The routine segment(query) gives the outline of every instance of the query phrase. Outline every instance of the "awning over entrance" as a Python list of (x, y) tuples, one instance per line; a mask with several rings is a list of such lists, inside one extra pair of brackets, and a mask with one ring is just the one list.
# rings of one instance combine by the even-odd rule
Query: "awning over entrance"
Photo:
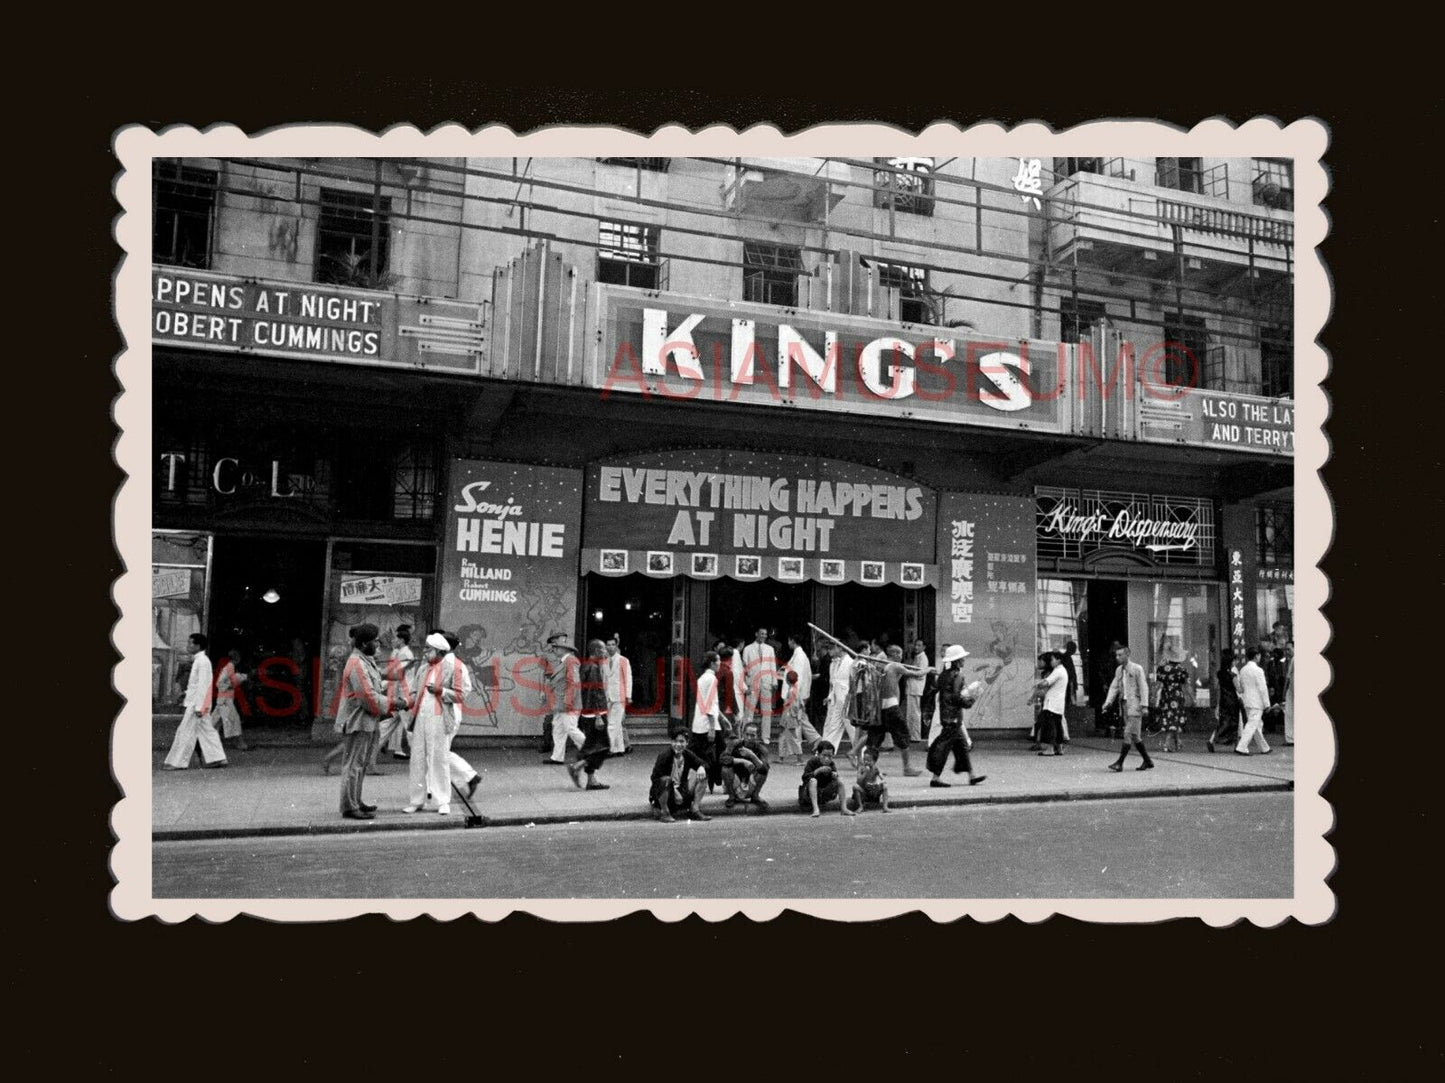
[(614, 576), (633, 574), (795, 582), (893, 584), (909, 588), (939, 585), (936, 557), (936, 493), (908, 478), (860, 464), (822, 458), (714, 449), (693, 449), (620, 457), (593, 464), (587, 471), (583, 523), (582, 571)]

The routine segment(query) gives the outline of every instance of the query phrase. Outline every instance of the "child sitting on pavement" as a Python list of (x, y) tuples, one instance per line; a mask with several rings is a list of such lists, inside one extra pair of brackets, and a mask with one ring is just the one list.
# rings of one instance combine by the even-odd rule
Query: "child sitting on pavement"
[(843, 798), (838, 768), (834, 760), (834, 746), (831, 741), (821, 740), (814, 746), (814, 754), (804, 766), (799, 793), (799, 806), (804, 811), (811, 809), (812, 818), (821, 816), (821, 808), (836, 799), (844, 816), (856, 815), (848, 807), (848, 803)]
[(731, 808), (740, 803), (753, 802), (760, 811), (767, 811), (768, 803), (760, 797), (760, 791), (767, 778), (769, 767), (767, 746), (760, 739), (760, 725), (750, 722), (744, 726), (743, 735), (730, 741), (721, 759), (721, 770), (727, 796), (725, 807)]
[(853, 787), (850, 802), (856, 805), (856, 811), (861, 812), (867, 803), (873, 802), (881, 804), (881, 811), (885, 813), (889, 812), (888, 791), (885, 779), (876, 762), (876, 751), (871, 748), (866, 748), (862, 751), (859, 771)]

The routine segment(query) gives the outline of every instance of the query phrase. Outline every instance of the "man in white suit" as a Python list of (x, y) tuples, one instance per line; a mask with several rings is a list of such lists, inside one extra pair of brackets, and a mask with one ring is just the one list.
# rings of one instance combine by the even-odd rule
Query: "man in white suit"
[(825, 700), (826, 711), (823, 738), (841, 751), (841, 738), (846, 732), (850, 743), (850, 754), (856, 758), (858, 751), (858, 742), (855, 729), (849, 717), (849, 712), (853, 671), (855, 663), (853, 658), (839, 646), (831, 646), (832, 661), (829, 670), (829, 691)]
[(1264, 710), (1271, 704), (1267, 680), (1259, 661), (1261, 650), (1256, 646), (1248, 649), (1246, 655), (1246, 663), (1239, 672), (1238, 679), (1240, 698), (1245, 714), (1246, 722), (1235, 750), (1237, 754), (1250, 755), (1249, 746), (1252, 740), (1257, 742), (1261, 753), (1268, 753), (1272, 750), (1264, 739), (1262, 716)]
[(608, 709), (608, 732), (611, 754), (616, 755), (624, 754), (630, 751), (624, 728), (626, 705), (630, 702), (633, 690), (630, 661), (620, 653), (620, 637), (615, 632), (606, 642), (607, 657), (604, 668)]
[(206, 651), (208, 642), (205, 634), (191, 634), (188, 642), (193, 658), (184, 699), (184, 715), (164, 764), (164, 770), (183, 770), (188, 768), (195, 746), (199, 741), (203, 765), (208, 768), (224, 768), (229, 764), (211, 716), (213, 668)]
[(756, 640), (744, 648), (742, 657), (746, 694), (743, 710), (743, 724), (756, 721), (760, 724), (763, 744), (768, 744), (771, 739), (771, 726), (773, 699), (778, 674), (776, 657), (773, 647), (767, 640), (768, 630), (761, 627), (756, 630)]

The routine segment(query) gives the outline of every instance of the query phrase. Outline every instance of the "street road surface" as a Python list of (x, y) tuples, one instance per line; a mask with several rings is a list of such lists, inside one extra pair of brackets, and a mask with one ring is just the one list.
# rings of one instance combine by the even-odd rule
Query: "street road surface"
[(819, 820), (793, 815), (717, 815), (710, 823), (596, 822), (549, 826), (163, 842), (154, 844), (154, 893), (157, 898), (1275, 898), (1293, 895), (1292, 793), (1063, 802), (867, 812), (851, 820), (831, 811)]

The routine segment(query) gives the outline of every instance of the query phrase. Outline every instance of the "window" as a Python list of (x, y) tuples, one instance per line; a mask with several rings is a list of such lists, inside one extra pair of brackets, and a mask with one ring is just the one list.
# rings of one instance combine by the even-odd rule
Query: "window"
[(1065, 296), (1060, 303), (1060, 340), (1064, 342), (1077, 343), (1088, 340), (1094, 330), (1106, 315), (1105, 306), (1102, 302)]
[(875, 263), (878, 271), (878, 281), (881, 286), (900, 290), (899, 318), (901, 322), (909, 323), (930, 324), (937, 322), (933, 317), (932, 306), (928, 296), (928, 275), (926, 269), (902, 264)]
[(430, 446), (407, 445), (401, 448), (396, 457), (393, 473), (393, 520), (429, 521), (433, 518), (437, 484), (434, 458)]
[(1256, 509), (1257, 564), (1261, 566), (1293, 565), (1293, 508), (1288, 506), (1263, 505)]
[(1265, 326), (1260, 329), (1259, 340), (1261, 354), (1262, 392), (1265, 396), (1276, 398), (1293, 396), (1293, 359), (1291, 338), (1288, 328), (1275, 326)]
[(599, 239), (601, 246), (598, 255), (597, 282), (657, 290), (659, 277), (659, 243), (660, 231), (658, 227), (603, 221), (599, 225)]
[(1088, 157), (1084, 158), (1053, 158), (1053, 170), (1056, 179), (1067, 177), (1079, 173), (1104, 174), (1103, 159), (1099, 157)]
[(1167, 385), (1196, 387), (1201, 385), (1208, 352), (1208, 339), (1204, 318), (1177, 314), (1164, 324), (1164, 338), (1165, 360), (1163, 379)]
[(1252, 182), (1254, 204), (1281, 210), (1292, 211), (1294, 206), (1293, 165), (1292, 159), (1256, 158), (1252, 160), (1254, 174)]
[(1158, 157), (1156, 161), (1156, 177), (1155, 182), (1157, 186), (1198, 194), (1204, 194), (1204, 178), (1201, 158), (1174, 158)]
[(157, 160), (153, 167), (153, 257), (155, 262), (197, 268), (207, 268), (210, 264), (213, 217), (216, 197), (217, 171), (181, 165), (175, 160)]
[(753, 302), (794, 307), (798, 304), (798, 275), (804, 271), (799, 249), (795, 247), (752, 242), (745, 242), (743, 263), (744, 299)]
[(934, 204), (934, 180), (932, 176), (935, 160), (930, 157), (875, 158), (878, 163), (893, 167), (893, 169), (875, 171), (875, 186), (874, 201), (875, 207), (886, 208), (892, 207), (898, 211), (927, 216), (932, 215)]
[(651, 158), (617, 157), (596, 158), (599, 163), (623, 166), (657, 172), (667, 172), (669, 168), (671, 159), (664, 157)]
[(322, 188), (320, 195), (320, 211), (315, 266), (315, 281), (325, 283), (375, 289), (385, 288), (392, 276), (388, 272), (390, 229), (390, 197), (381, 197), (377, 202), (371, 193)]

